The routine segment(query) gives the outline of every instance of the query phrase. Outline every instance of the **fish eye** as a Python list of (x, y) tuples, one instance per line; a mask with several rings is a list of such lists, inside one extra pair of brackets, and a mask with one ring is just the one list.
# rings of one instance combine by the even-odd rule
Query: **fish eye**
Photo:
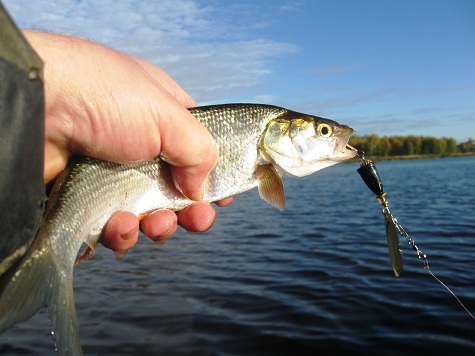
[(317, 131), (322, 137), (326, 138), (332, 135), (332, 130), (331, 126), (325, 123), (320, 123), (317, 127)]

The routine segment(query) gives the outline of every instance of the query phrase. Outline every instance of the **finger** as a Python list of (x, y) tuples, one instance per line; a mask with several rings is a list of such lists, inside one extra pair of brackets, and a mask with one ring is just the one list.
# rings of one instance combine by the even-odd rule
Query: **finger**
[(135, 245), (137, 241), (139, 232), (139, 222), (136, 216), (129, 212), (115, 212), (106, 224), (103, 230), (101, 241), (104, 246), (116, 252), (122, 252), (126, 251)]
[(234, 197), (230, 197), (228, 198), (214, 202), (217, 206), (222, 207), (224, 207), (228, 205), (233, 201)]
[(166, 161), (172, 165), (171, 170), (171, 174), (174, 185), (188, 198), (194, 200), (201, 200), (204, 192), (204, 182), (209, 173), (216, 163), (218, 151), (217, 146), (211, 135), (203, 125), (185, 109), (181, 107), (176, 109), (176, 114), (168, 113), (164, 120), (159, 121), (165, 126), (160, 127), (160, 131), (162, 140), (162, 150), (161, 157)]
[(45, 184), (50, 184), (66, 166), (69, 159), (69, 155), (67, 149), (63, 149), (46, 141), (45, 145), (44, 172), (44, 180)]
[[(204, 182), (213, 166), (211, 166), (207, 163), (203, 163), (202, 165), (198, 166), (185, 167), (171, 166), (170, 170), (173, 182), (177, 189), (186, 197), (192, 200), (197, 201), (202, 200), (204, 193)], [(205, 167), (212, 167), (208, 169)]]
[(175, 213), (169, 210), (158, 210), (145, 216), (141, 223), (141, 228), (142, 232), (155, 242), (163, 242), (174, 234), (177, 228), (177, 217)]
[(189, 232), (203, 232), (209, 229), (213, 224), (215, 220), (216, 216), (215, 210), (209, 203), (203, 202), (197, 202), (177, 213), (178, 217), (178, 223)]

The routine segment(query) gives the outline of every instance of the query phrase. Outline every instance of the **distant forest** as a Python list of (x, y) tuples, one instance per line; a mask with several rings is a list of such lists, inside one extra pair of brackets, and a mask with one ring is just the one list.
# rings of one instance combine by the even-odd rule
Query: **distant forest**
[(381, 137), (375, 134), (367, 136), (353, 136), (350, 140), (349, 144), (354, 147), (365, 152), (368, 156), (392, 156), (415, 155), (446, 155), (461, 153), (475, 153), (475, 141), (471, 139), (464, 143), (458, 144), (454, 138), (441, 138), (422, 136), (401, 136)]

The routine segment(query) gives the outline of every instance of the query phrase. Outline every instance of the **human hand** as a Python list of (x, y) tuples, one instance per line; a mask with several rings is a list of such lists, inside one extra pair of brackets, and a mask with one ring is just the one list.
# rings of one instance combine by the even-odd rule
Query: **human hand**
[[(71, 154), (80, 154), (120, 163), (128, 163), (148, 160), (160, 156), (171, 164), (171, 176), (176, 187), (187, 197), (199, 201), (203, 194), (203, 182), (216, 162), (217, 148), (210, 134), (185, 108), (197, 105), (164, 71), (150, 63), (86, 40), (62, 35), (30, 31), (23, 32), (45, 63), (45, 163), (44, 180), (48, 185), (66, 166)], [(176, 214), (167, 210), (161, 210), (148, 215), (141, 221), (142, 231), (154, 241), (162, 242), (172, 235), (179, 224), (189, 231), (204, 231), (211, 227), (215, 218), (215, 211), (209, 203), (198, 202)], [(126, 251), (136, 243), (139, 230), (139, 222), (136, 216), (127, 212), (116, 212), (104, 227), (102, 243), (117, 252)], [(223, 206), (230, 202), (229, 198), (217, 204)]]

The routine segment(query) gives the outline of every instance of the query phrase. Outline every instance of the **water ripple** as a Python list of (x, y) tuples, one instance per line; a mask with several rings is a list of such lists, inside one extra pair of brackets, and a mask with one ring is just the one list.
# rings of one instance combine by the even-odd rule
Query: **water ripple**
[[(385, 355), (432, 353), (440, 355), (472, 354), (475, 349), (474, 324), (449, 293), (430, 276), (407, 243), (402, 241), (406, 273), (399, 280), (393, 276), (388, 255), (382, 215), (378, 204), (355, 172), (357, 164), (338, 166), (298, 180), (286, 179), (287, 207), (282, 214), (260, 200), (256, 191), (238, 196), (228, 208), (218, 210), (217, 224), (208, 232), (198, 236), (180, 232), (165, 244), (156, 245), (143, 238), (124, 260), (117, 261), (110, 251), (100, 248), (95, 258), (75, 270), (75, 296), (83, 346), (86, 354), (145, 355), (149, 354), (250, 355), (322, 354)], [(450, 286), (473, 311), (475, 304), (474, 276), (475, 228), (473, 217), (475, 162), (474, 158), (378, 163), (392, 211), (428, 257), (432, 270)], [(48, 333), (46, 313), (42, 313), (29, 321), (18, 325), (0, 336), (0, 354), (52, 354), (52, 344)]]

